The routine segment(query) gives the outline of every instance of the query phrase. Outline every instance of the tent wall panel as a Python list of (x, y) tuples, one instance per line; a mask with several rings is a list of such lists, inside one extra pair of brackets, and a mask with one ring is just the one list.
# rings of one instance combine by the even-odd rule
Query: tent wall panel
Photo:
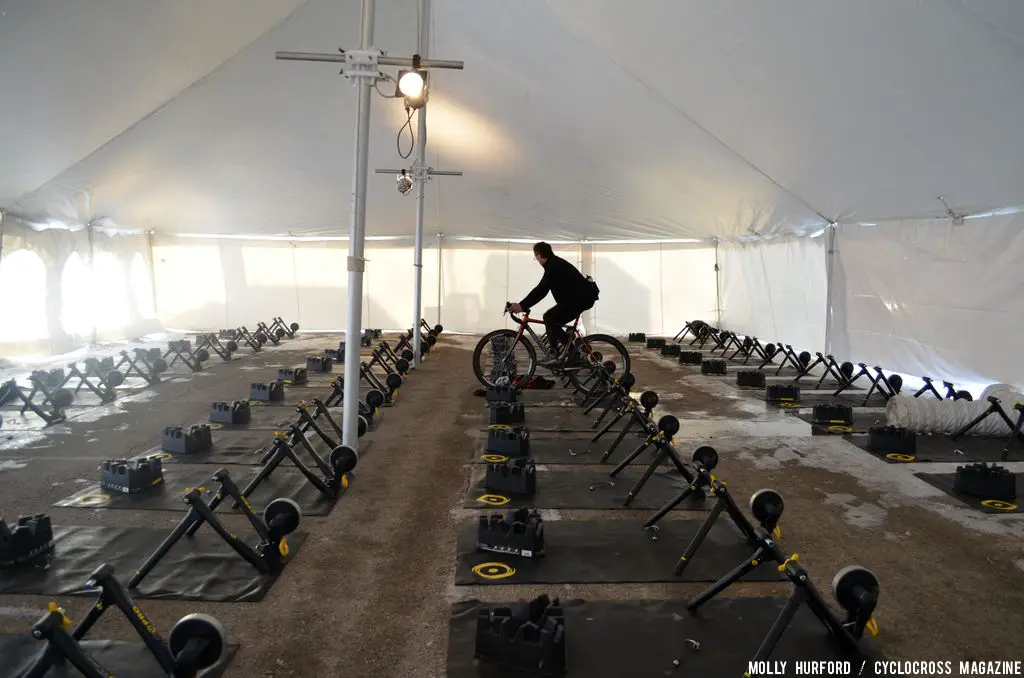
[(710, 319), (715, 317), (718, 302), (714, 268), (715, 252), (713, 247), (702, 246), (663, 244), (661, 248), (661, 295), (662, 321), (660, 333), (674, 335), (684, 327), (686, 322), (695, 319)]
[[(252, 323), (279, 314), (289, 321), (294, 317), (304, 329), (344, 329), (347, 310), (346, 250), (344, 242), (289, 242), (158, 238), (154, 245), (157, 276), (157, 303), (161, 319), (169, 327), (187, 329), (216, 329)], [(665, 246), (654, 250), (628, 246), (588, 246), (587, 262), (579, 245), (554, 246), (556, 254), (593, 273), (603, 292), (594, 312), (594, 330), (618, 332), (639, 331), (675, 333), (688, 318), (705, 317), (714, 307), (713, 249), (706, 247)], [(439, 320), (448, 331), (481, 333), (513, 324), (501, 314), (506, 301), (520, 301), (543, 276), (529, 244), (453, 241), (442, 243), (439, 272), (436, 242), (423, 249), (423, 315), (431, 325)], [(413, 303), (413, 249), (408, 243), (367, 243), (363, 304), (364, 326), (403, 330), (410, 325)], [(538, 319), (554, 303), (550, 296), (531, 310)]]
[[(797, 350), (824, 351), (826, 347), (825, 324), (827, 308), (827, 254), (825, 237), (818, 237), (747, 244), (722, 244), (719, 248), (722, 320), (723, 329), (756, 336), (763, 341), (790, 344)], [(713, 313), (704, 319), (714, 323)]]
[[(139, 235), (110, 235), (97, 230), (90, 249), (89, 232), (84, 228), (73, 230), (52, 228), (36, 230), (8, 214), (3, 220), (0, 244), (0, 287), (7, 296), (4, 305), (5, 320), (0, 329), (0, 353), (8, 357), (59, 354), (79, 349), (94, 339), (107, 342), (127, 339), (158, 330), (160, 326), (153, 316), (152, 286), (140, 281), (140, 269), (148, 276), (150, 263), (146, 237)], [(90, 263), (91, 249), (96, 261)]]
[(1018, 336), (1024, 312), (1024, 279), (1020, 272), (1024, 254), (1024, 215), (968, 219), (961, 225), (954, 225), (949, 219), (884, 223), (877, 226), (842, 225), (838, 230), (836, 240), (833, 348), (836, 354), (912, 375), (948, 379), (967, 389), (996, 381), (1024, 387), (1024, 366), (1014, 359), (1013, 342)]
[[(297, 310), (295, 319), (271, 311), (269, 315), (281, 315), (287, 323), (298, 322), (303, 330), (339, 330), (345, 327), (348, 303), (347, 245), (341, 241), (321, 243), (297, 243), (292, 246), (291, 253), (294, 258), (294, 283), (296, 287)], [(372, 262), (366, 270), (372, 270)]]
[(714, 247), (677, 244), (648, 245), (594, 245), (593, 276), (601, 290), (601, 297), (595, 308), (596, 326), (597, 331), (618, 334), (641, 331), (653, 335), (675, 335), (689, 320), (711, 316), (716, 306), (716, 292), (714, 276)]

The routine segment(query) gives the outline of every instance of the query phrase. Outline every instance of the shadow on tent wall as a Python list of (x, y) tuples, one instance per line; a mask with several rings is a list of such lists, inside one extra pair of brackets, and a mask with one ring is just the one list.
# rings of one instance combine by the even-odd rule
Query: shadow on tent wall
[[(660, 267), (653, 270), (632, 271), (622, 266), (613, 257), (603, 257), (595, 262), (593, 276), (600, 289), (600, 297), (592, 311), (593, 325), (587, 331), (618, 335), (623, 335), (633, 332), (659, 333), (662, 326), (660, 291)], [(645, 285), (638, 275), (651, 278), (652, 286)]]

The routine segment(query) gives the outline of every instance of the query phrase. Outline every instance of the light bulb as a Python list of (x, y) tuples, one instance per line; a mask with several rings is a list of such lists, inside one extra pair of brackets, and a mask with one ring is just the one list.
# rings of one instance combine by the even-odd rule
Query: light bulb
[(422, 95), (424, 82), (421, 74), (415, 71), (410, 71), (403, 74), (399, 81), (399, 89), (403, 96), (411, 98), (417, 98)]

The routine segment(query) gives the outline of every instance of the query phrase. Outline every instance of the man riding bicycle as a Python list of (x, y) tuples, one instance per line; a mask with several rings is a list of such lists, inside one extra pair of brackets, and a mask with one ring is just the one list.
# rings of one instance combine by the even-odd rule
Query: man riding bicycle
[(537, 242), (533, 248), (535, 259), (544, 269), (543, 277), (536, 287), (520, 302), (510, 304), (508, 311), (516, 313), (527, 311), (551, 292), (556, 304), (542, 315), (553, 359), (539, 364), (547, 369), (568, 367), (579, 356), (570, 356), (567, 363), (560, 359), (561, 348), (567, 339), (563, 326), (569, 324), (584, 312), (592, 308), (599, 297), (599, 290), (596, 284), (566, 260), (554, 254), (550, 245), (545, 242)]

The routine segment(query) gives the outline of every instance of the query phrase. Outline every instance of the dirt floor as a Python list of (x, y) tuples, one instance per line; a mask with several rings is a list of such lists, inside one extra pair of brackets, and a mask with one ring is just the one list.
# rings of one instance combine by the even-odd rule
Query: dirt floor
[[(461, 600), (507, 601), (542, 594), (591, 599), (684, 598), (703, 588), (703, 584), (454, 587), (457, 520), (476, 512), (461, 507), (470, 478), (473, 446), (483, 426), (484, 399), (476, 396), (470, 356), (477, 338), (445, 335), (423, 366), (409, 377), (394, 407), (386, 409), (379, 428), (366, 436), (374, 445), (359, 464), (353, 486), (327, 517), (305, 516), (301, 529), (310, 535), (263, 601), (256, 603), (202, 603), (144, 600), (139, 603), (158, 629), (168, 629), (181, 616), (198, 610), (216, 616), (241, 648), (224, 675), (235, 677), (333, 676), (430, 677), (445, 675), (451, 603)], [(882, 583), (878, 646), (892, 659), (1016, 659), (1024, 616), (1024, 516), (983, 514), (962, 505), (913, 476), (916, 465), (887, 465), (838, 437), (810, 435), (810, 426), (734, 388), (732, 379), (711, 378), (640, 348), (631, 348), (638, 389), (660, 393), (659, 413), (677, 413), (683, 424), (675, 445), (685, 457), (702, 443), (714, 446), (722, 457), (717, 472), (745, 507), (750, 492), (769, 486), (784, 494), (783, 543), (797, 554), (824, 591), (839, 568), (855, 563), (871, 567)], [(51, 506), (95, 479), (97, 463), (107, 458), (139, 453), (157, 444), (162, 427), (204, 420), (211, 400), (244, 398), (251, 382), (270, 379), (279, 365), (292, 365), (337, 342), (337, 338), (304, 338), (230, 364), (213, 363), (201, 374), (181, 376), (45, 431), (15, 432), (6, 424), (0, 450), (0, 510), (8, 520), (19, 514), (48, 511), (57, 525), (159, 526), (169, 531), (182, 515), (163, 511), (61, 509)], [(50, 597), (0, 595), (0, 634), (23, 635), (44, 609)], [(110, 614), (89, 636), (99, 638), (134, 639), (129, 625)], [(75, 620), (82, 616), (91, 599), (66, 595), (60, 601)], [(756, 584), (757, 593), (788, 593), (789, 586)], [(615, 519), (643, 518), (650, 512), (613, 511)], [(561, 511), (560, 517), (591, 517), (598, 512)], [(738, 585), (729, 595), (747, 595), (752, 586)], [(944, 471), (955, 465), (929, 464), (928, 471)], [(239, 516), (227, 516), (227, 523), (242, 528)]]

